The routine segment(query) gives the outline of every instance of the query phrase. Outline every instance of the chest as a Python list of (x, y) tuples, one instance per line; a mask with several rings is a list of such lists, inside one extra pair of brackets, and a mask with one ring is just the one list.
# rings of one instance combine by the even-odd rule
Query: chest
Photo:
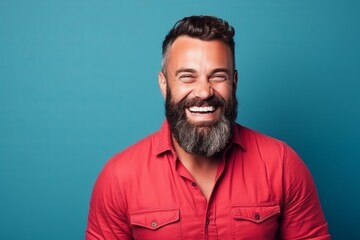
[(162, 169), (161, 174), (144, 174), (142, 178), (133, 179), (132, 189), (128, 189), (127, 194), (128, 215), (132, 230), (135, 239), (259, 239), (276, 239), (279, 219), (281, 212), (280, 204), (281, 196), (281, 174), (270, 173), (267, 168), (247, 169), (240, 165), (234, 164), (225, 168), (216, 179), (212, 192), (208, 199), (193, 178), (170, 169)]

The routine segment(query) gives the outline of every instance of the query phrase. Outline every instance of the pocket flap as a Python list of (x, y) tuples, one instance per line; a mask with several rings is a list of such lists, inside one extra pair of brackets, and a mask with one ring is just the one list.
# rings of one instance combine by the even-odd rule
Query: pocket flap
[(132, 225), (135, 225), (143, 227), (150, 229), (155, 230), (164, 226), (171, 223), (176, 222), (179, 220), (179, 209), (156, 209), (154, 210), (147, 210), (136, 212), (130, 214), (130, 221)]
[(248, 220), (256, 223), (260, 223), (273, 216), (279, 213), (280, 213), (280, 209), (279, 204), (278, 202), (263, 202), (261, 203), (252, 204), (240, 205), (234, 205), (231, 210), (231, 213), (234, 219), (241, 220)]

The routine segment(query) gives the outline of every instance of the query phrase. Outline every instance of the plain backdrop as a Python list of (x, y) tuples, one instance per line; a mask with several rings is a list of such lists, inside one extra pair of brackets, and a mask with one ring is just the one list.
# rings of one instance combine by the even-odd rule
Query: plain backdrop
[(360, 31), (359, 2), (338, 0), (243, 0), (183, 0), (179, 1), (117, 0), (34, 0), (30, 1), (0, 0), (0, 240), (37, 239), (83, 239), (90, 196), (94, 182), (103, 165), (114, 154), (159, 128), (164, 118), (163, 101), (157, 83), (157, 75), (160, 65), (162, 40), (174, 23), (185, 16), (197, 14), (216, 15), (229, 21), (236, 29), (236, 55), (239, 80), (237, 95), (240, 103), (238, 121), (242, 124), (285, 141), (301, 155), (313, 175), (333, 239), (360, 239), (358, 228), (360, 224), (360, 132), (359, 128), (360, 120)]

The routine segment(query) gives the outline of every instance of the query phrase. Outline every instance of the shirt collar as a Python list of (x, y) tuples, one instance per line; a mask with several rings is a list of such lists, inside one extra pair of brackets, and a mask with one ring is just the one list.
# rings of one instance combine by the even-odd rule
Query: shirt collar
[(234, 123), (233, 126), (233, 133), (231, 143), (231, 145), (235, 145), (234, 144), (239, 146), (244, 150), (246, 150), (246, 144), (245, 142), (246, 138), (245, 134), (244, 127), (236, 123)]
[(167, 120), (165, 120), (162, 124), (161, 128), (160, 129), (155, 136), (156, 138), (155, 144), (156, 142), (155, 149), (155, 154), (158, 155), (167, 151), (174, 151), (173, 145), (172, 144), (170, 128), (169, 124)]

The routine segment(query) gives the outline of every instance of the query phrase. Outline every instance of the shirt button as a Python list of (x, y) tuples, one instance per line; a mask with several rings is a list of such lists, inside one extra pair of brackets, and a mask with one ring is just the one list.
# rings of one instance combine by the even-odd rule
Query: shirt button
[(192, 186), (195, 187), (196, 187), (196, 183), (194, 182), (192, 182)]
[(209, 225), (210, 222), (208, 218), (205, 223), (207, 224), (205, 225)]
[(151, 227), (156, 228), (158, 224), (157, 223), (155, 220), (151, 222)]
[(257, 213), (255, 215), (255, 220), (260, 220), (260, 215), (261, 214)]

